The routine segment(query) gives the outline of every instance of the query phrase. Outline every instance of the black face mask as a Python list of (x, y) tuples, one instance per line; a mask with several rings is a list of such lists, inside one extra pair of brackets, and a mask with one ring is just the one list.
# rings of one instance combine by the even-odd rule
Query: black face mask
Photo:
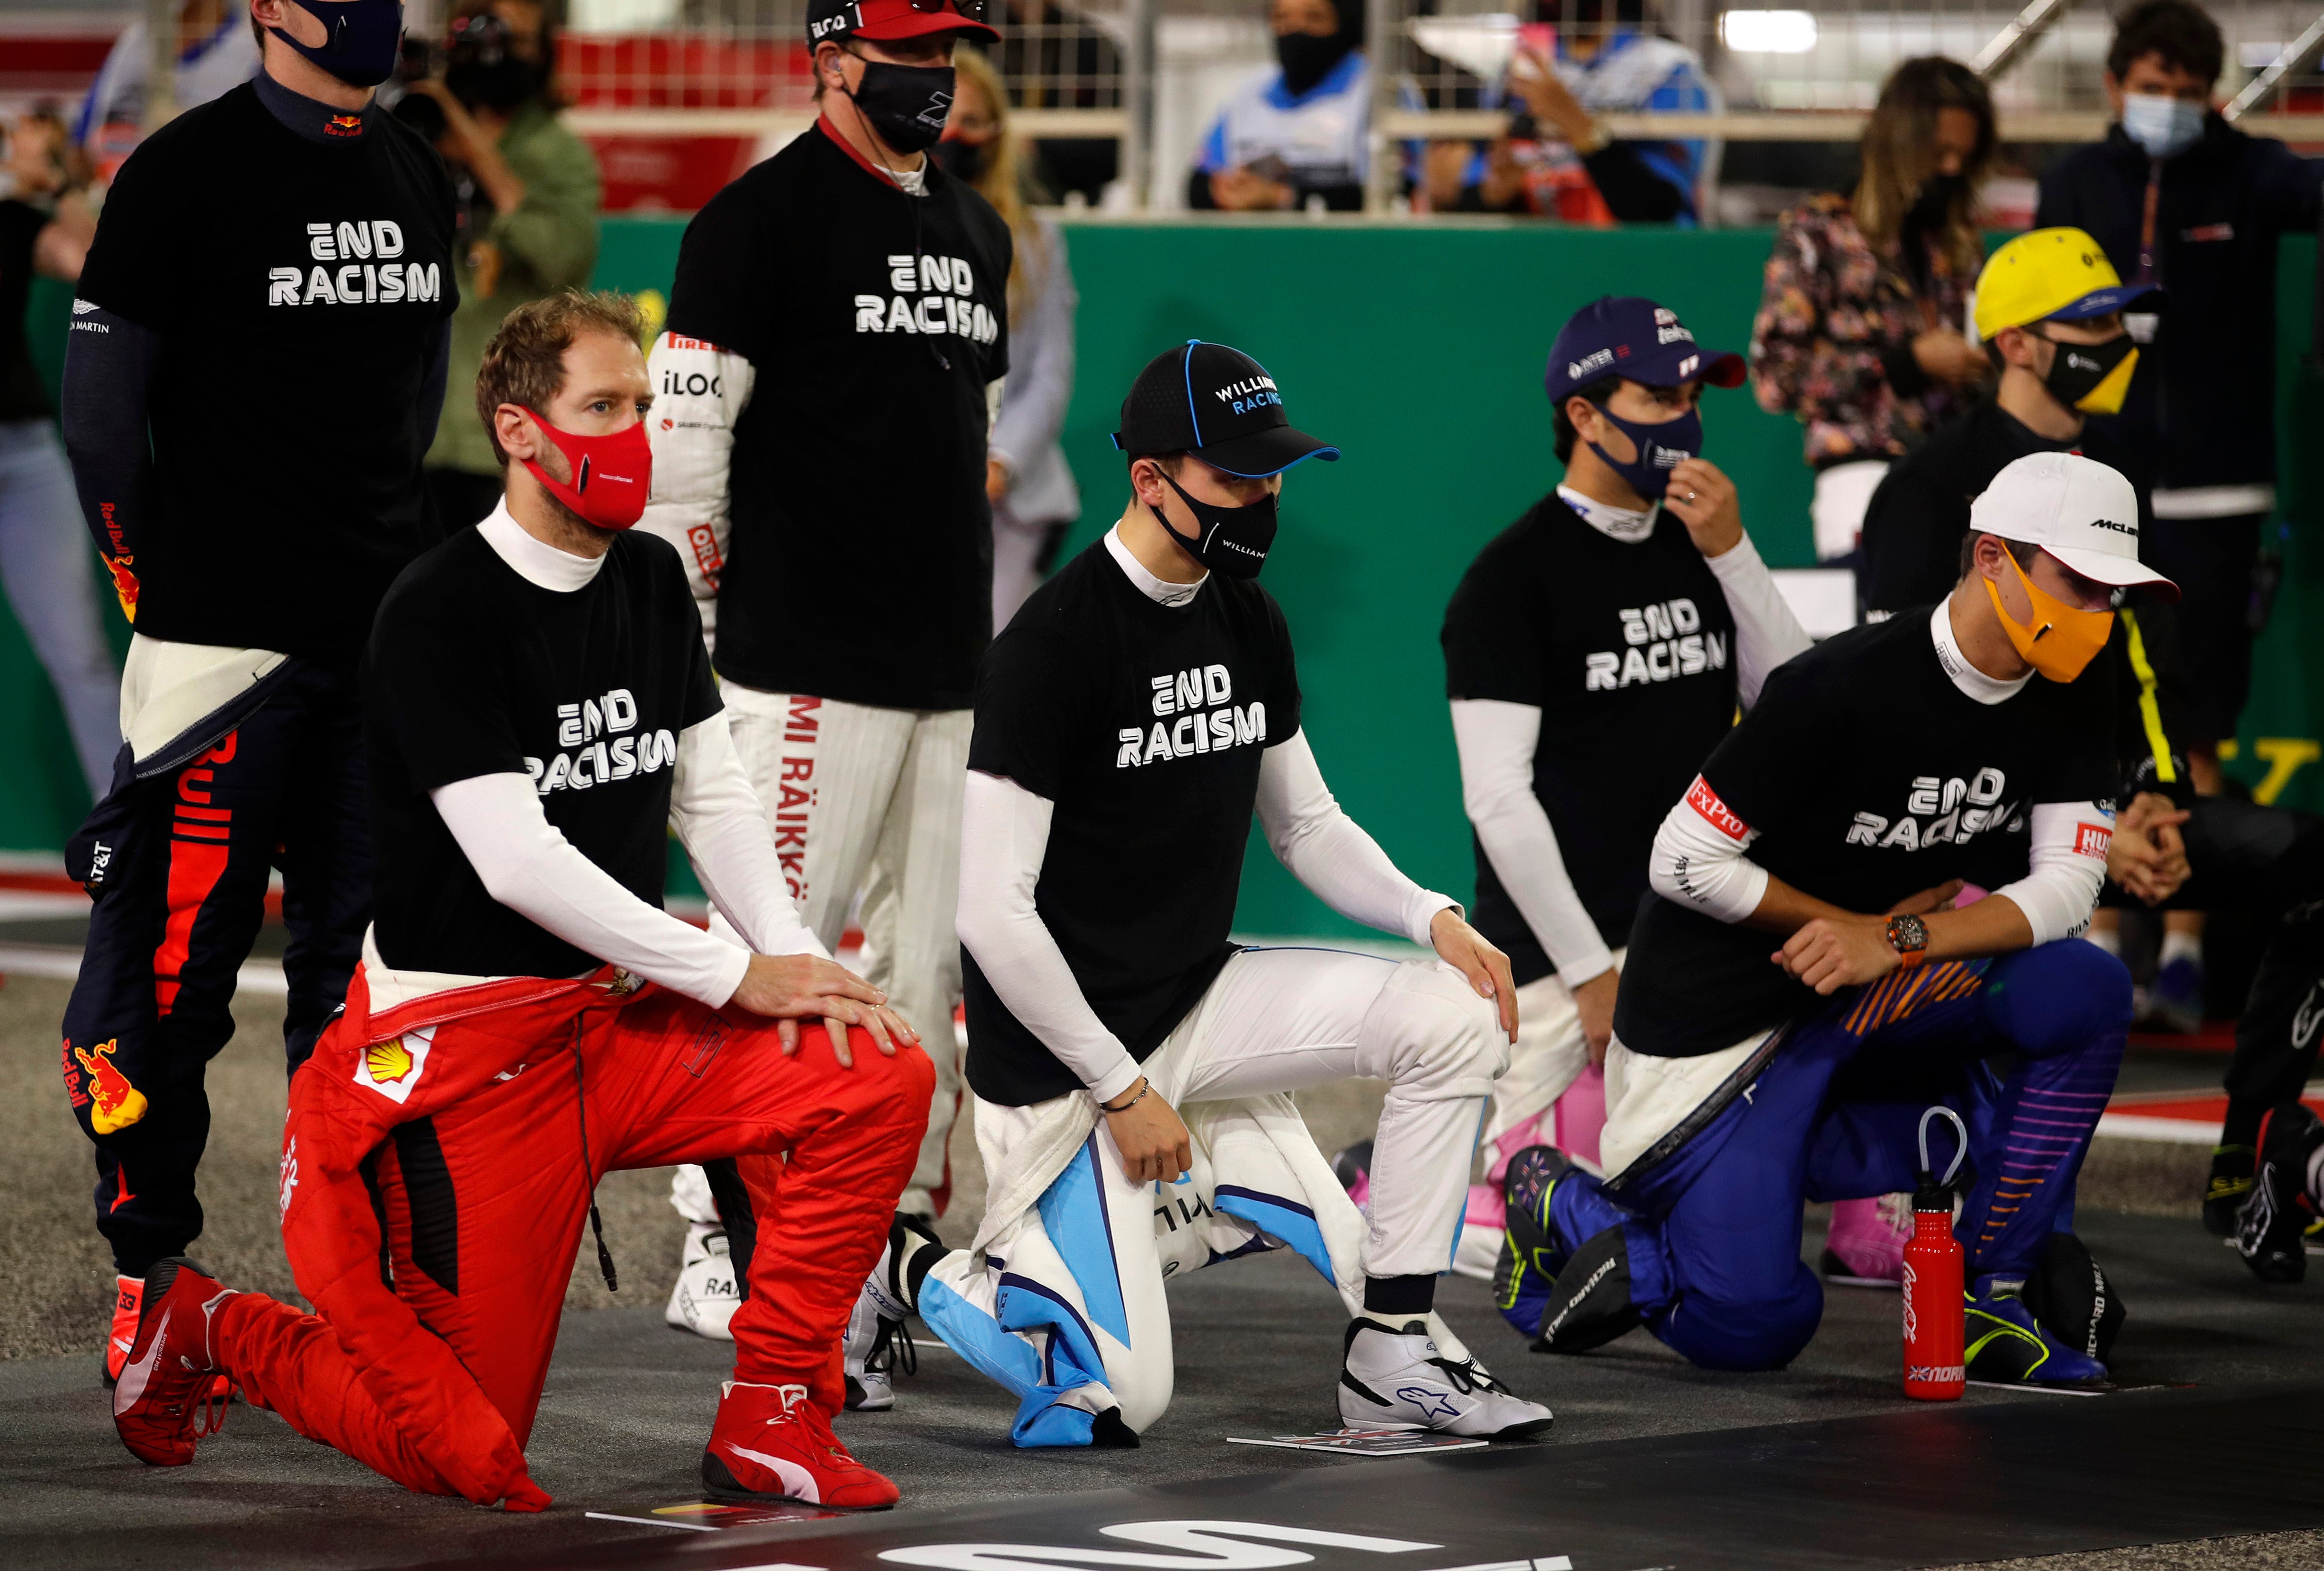
[(1294, 97), (1302, 96), (1318, 85), (1353, 47), (1353, 42), (1343, 32), (1320, 37), (1302, 32), (1277, 36), (1275, 42), (1286, 91)]
[(1967, 189), (1967, 181), (1960, 174), (1933, 174), (1921, 185), (1906, 220), (1906, 225), (1917, 231), (1926, 232), (1943, 226), (1955, 201)]
[(1175, 529), (1160, 508), (1150, 509), (1167, 532), (1208, 568), (1237, 580), (1258, 578), (1277, 530), (1277, 496), (1270, 494), (1242, 507), (1222, 507), (1195, 499), (1166, 473), (1163, 476), (1190, 511), (1201, 530), (1200, 538), (1192, 541)]
[[(2061, 404), (2080, 411), (2094, 391), (2112, 374), (2126, 357), (2136, 352), (2136, 344), (2126, 332), (2100, 344), (2070, 343), (2052, 338), (2048, 340), (2053, 347), (2052, 365), (2044, 378), (2044, 385)], [(2085, 412), (2113, 413), (2119, 407), (2118, 401), (2110, 407), (2092, 406)]]
[(930, 151), (930, 155), (947, 174), (965, 182), (973, 183), (982, 179), (990, 166), (993, 147), (991, 143), (972, 143), (958, 139), (939, 141)]
[(936, 145), (945, 126), (954, 93), (955, 73), (952, 67), (912, 67), (866, 60), (862, 80), (851, 96), (881, 141), (907, 152), (924, 152)]

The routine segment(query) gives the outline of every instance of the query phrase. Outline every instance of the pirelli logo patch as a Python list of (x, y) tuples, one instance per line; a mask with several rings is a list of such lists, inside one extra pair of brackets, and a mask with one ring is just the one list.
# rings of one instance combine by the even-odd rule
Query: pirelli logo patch
[(2112, 832), (2108, 827), (2084, 822), (2077, 823), (2073, 849), (2076, 854), (2104, 861), (2107, 856)]
[(1741, 841), (1748, 832), (1748, 826), (1732, 812), (1702, 776), (1698, 774), (1687, 791), (1685, 800), (1701, 816), (1721, 834), (1733, 840)]

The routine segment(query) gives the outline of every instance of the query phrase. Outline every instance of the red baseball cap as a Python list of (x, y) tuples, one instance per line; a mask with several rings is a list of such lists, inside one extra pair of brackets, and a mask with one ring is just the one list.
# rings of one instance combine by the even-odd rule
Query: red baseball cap
[(960, 32), (998, 41), (1001, 33), (986, 21), (991, 0), (814, 0), (808, 10), (807, 40), (811, 48), (821, 42), (858, 36), (877, 42), (900, 40), (942, 32)]

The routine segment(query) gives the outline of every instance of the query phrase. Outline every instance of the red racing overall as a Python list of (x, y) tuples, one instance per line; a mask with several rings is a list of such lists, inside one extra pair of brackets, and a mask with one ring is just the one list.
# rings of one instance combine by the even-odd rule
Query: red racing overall
[(885, 1240), (890, 1209), (909, 1177), (927, 1114), (934, 1069), (916, 1046), (883, 1057), (862, 1030), (853, 1032), (853, 1067), (840, 1067), (822, 1025), (802, 1026), (797, 1055), (783, 1055), (771, 1020), (708, 1007), (608, 967), (582, 981), (524, 978), (484, 981), (357, 970), (346, 1009), (292, 1080), (281, 1173), (284, 1241), (300, 1289), (318, 1308), (311, 1316), (258, 1294), (236, 1295), (218, 1311), (218, 1359), (252, 1402), (411, 1489), (530, 1511), (548, 1505), (523, 1458), (591, 1193), (603, 1172), (736, 1157), (761, 1225), (733, 1328), (738, 1382), (804, 1384), (827, 1416), (841, 1408), (840, 1339), (853, 1304)]

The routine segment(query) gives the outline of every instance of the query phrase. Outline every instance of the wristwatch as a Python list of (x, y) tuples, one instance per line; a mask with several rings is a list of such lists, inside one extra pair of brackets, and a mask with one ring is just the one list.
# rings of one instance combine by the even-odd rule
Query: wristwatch
[(1886, 941), (1899, 954), (1900, 970), (1911, 971), (1927, 961), (1928, 931), (1924, 921), (1917, 915), (1899, 914), (1889, 918), (1885, 929)]

